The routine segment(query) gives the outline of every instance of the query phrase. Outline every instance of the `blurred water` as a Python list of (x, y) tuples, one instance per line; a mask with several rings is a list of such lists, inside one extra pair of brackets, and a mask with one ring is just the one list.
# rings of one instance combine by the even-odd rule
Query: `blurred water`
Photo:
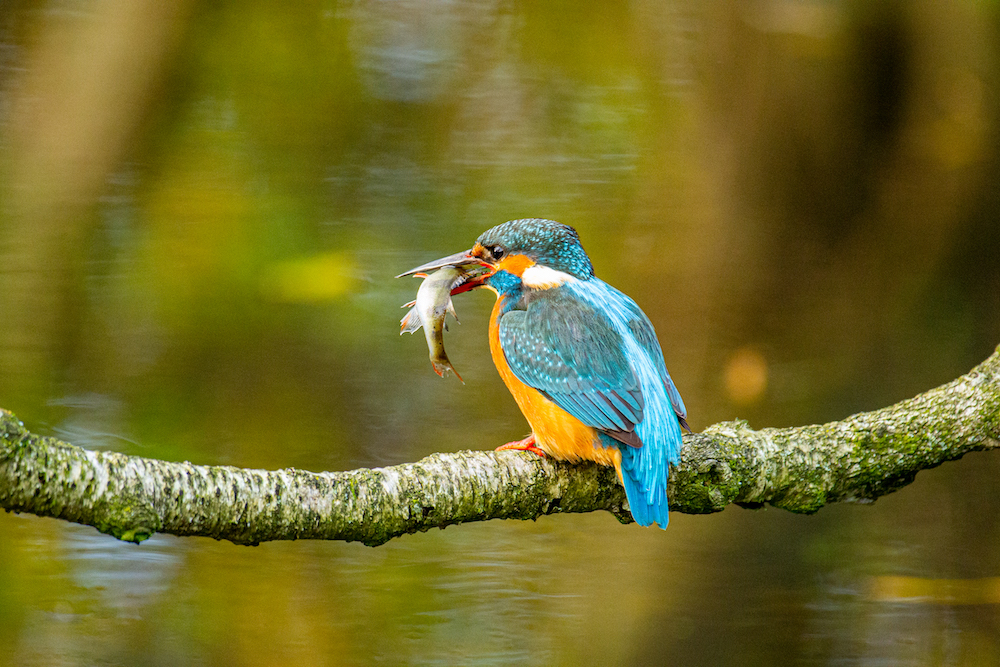
[[(505, 4), (493, 2), (322, 2), (296, 6), (137, 2), (128, 12), (100, 3), (66, 6), (19, 3), (0, 12), (0, 399), (34, 430), (91, 448), (208, 464), (336, 470), (404, 463), (437, 451), (495, 447), (528, 431), (490, 362), (485, 327), (493, 296), (475, 292), (456, 299), (461, 322), (447, 334), (448, 352), (467, 384), (433, 375), (421, 336), (399, 337), (398, 321), (419, 283), (391, 277), (429, 259), (466, 249), (485, 228), (516, 217), (547, 216), (576, 226), (600, 276), (634, 297), (652, 319), (695, 429), (739, 416), (756, 427), (819, 422), (890, 404), (952, 379), (985, 358), (1000, 341), (997, 121), (996, 5), (924, 6), (772, 1), (744, 6), (683, 2)], [(1000, 663), (994, 579), (999, 575), (995, 457), (983, 453), (920, 474), (913, 485), (870, 506), (832, 506), (809, 518), (769, 509), (672, 518), (668, 532), (638, 529), (602, 515), (469, 525), (403, 538), (373, 550), (351, 544), (288, 543), (247, 548), (201, 539), (154, 538), (142, 545), (121, 545), (91, 529), (26, 516), (0, 515), (0, 662), (12, 664), (715, 664), (963, 665)], [(886, 595), (901, 580), (926, 595)]]

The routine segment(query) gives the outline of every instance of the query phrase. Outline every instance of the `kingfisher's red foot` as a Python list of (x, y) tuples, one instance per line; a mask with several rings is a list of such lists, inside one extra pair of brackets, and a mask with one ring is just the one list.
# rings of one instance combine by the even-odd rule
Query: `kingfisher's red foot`
[(523, 440), (510, 442), (502, 446), (497, 447), (495, 451), (510, 450), (516, 450), (532, 452), (543, 458), (547, 457), (546, 453), (538, 447), (536, 446), (534, 433)]

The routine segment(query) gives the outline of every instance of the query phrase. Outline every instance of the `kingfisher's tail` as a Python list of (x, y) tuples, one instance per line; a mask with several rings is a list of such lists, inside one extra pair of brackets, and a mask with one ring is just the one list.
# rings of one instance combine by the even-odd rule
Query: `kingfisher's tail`
[(600, 433), (601, 444), (605, 446), (615, 446), (622, 452), (619, 472), (634, 520), (643, 527), (656, 524), (661, 528), (666, 529), (669, 519), (667, 487), (670, 464), (678, 464), (682, 438), (676, 417), (673, 422), (664, 422), (664, 426), (655, 431), (643, 429), (642, 447), (628, 446), (614, 440), (608, 434)]
[(622, 452), (621, 477), (633, 518), (639, 525), (648, 526), (656, 523), (662, 530), (667, 527), (669, 519), (669, 510), (666, 490), (667, 470), (667, 461), (663, 459), (659, 461), (649, 461), (650, 457), (646, 448), (634, 448), (625, 446), (620, 448)]
[(664, 530), (667, 526), (669, 519), (669, 511), (666, 487), (668, 461), (661, 456), (659, 461), (653, 460), (647, 447), (635, 448), (618, 443), (605, 433), (600, 433), (599, 437), (603, 447), (615, 447), (621, 451), (621, 461), (618, 467), (619, 478), (623, 485), (633, 519), (640, 525), (649, 526), (655, 523)]

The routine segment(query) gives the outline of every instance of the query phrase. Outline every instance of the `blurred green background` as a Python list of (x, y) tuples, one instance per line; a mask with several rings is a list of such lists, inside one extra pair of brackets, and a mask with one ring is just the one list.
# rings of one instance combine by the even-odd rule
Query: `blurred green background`
[[(746, 418), (756, 427), (823, 422), (904, 399), (964, 373), (1000, 344), (1000, 4), (994, 1), (908, 2), (845, 0), (514, 2), (456, 0), (324, 2), (12, 1), (0, 4), (0, 402), (33, 429), (88, 447), (205, 464), (338, 470), (410, 462), (436, 451), (495, 447), (528, 431), (490, 362), (485, 332), (491, 294), (463, 295), (446, 344), (465, 385), (432, 374), (422, 336), (398, 337), (398, 321), (419, 283), (391, 277), (423, 261), (468, 248), (481, 231), (509, 218), (550, 217), (577, 227), (601, 277), (634, 297), (652, 319), (696, 431), (721, 419)], [(334, 665), (825, 664), (960, 665), (1000, 663), (1000, 542), (997, 455), (979, 454), (919, 475), (916, 483), (870, 507), (838, 504), (808, 518), (771, 509), (673, 517), (668, 532), (621, 525), (604, 514), (463, 526), (400, 539), (377, 549), (338, 543), (267, 544), (254, 548), (160, 535), (140, 546), (121, 544), (88, 528), (28, 516), (0, 515), (0, 663), (19, 665)]]

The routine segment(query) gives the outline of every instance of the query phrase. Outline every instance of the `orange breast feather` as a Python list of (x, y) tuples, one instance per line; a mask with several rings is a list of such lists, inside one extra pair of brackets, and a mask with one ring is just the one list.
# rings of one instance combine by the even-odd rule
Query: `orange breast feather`
[(548, 399), (538, 391), (520, 381), (512, 372), (500, 347), (498, 316), (503, 298), (497, 300), (490, 318), (489, 338), (492, 358), (502, 378), (531, 427), (538, 447), (555, 458), (575, 462), (581, 460), (592, 460), (604, 465), (614, 465), (620, 476), (621, 454), (616, 447), (605, 448), (599, 444), (595, 429), (586, 425)]

